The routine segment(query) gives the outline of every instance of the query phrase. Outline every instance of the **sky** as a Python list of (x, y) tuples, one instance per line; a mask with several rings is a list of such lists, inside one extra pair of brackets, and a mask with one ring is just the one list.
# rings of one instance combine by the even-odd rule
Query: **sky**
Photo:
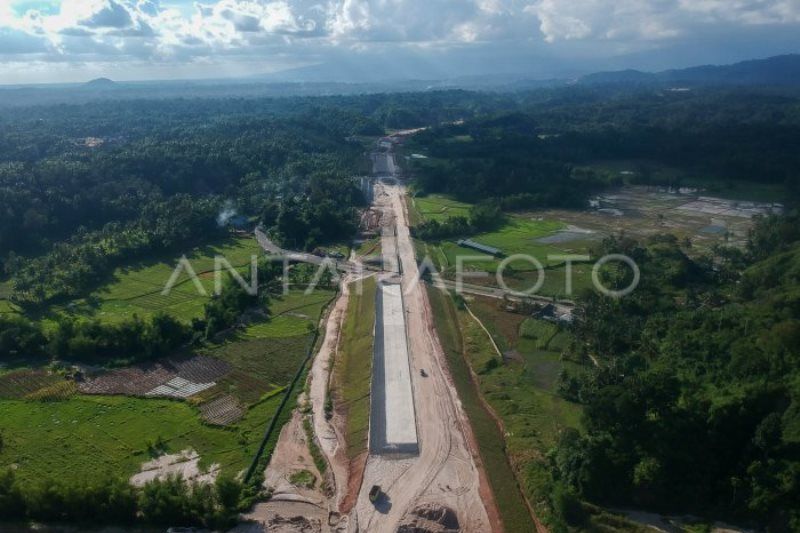
[(83, 82), (101, 76), (119, 80), (234, 78), (256, 76), (304, 67), (314, 68), (333, 81), (370, 81), (401, 78), (438, 79), (491, 74), (513, 75), (530, 79), (563, 78), (596, 71), (626, 68), (657, 70), (712, 63), (719, 64), (800, 51), (800, 0), (204, 0), (0, 0), (0, 84)]

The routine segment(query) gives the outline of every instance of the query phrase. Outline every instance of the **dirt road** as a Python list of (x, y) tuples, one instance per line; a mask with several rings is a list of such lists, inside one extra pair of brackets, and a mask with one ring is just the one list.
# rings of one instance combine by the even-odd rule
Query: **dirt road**
[[(340, 331), (349, 300), (349, 283), (353, 276), (346, 276), (344, 280), (338, 297), (322, 320), (325, 326), (325, 335), (319, 351), (314, 359), (310, 370), (307, 396), (303, 395), (302, 399), (311, 409), (311, 420), (316, 441), (330, 466), (326, 476), (321, 475), (311, 459), (306, 434), (303, 430), (300, 410), (295, 410), (292, 419), (282, 430), (270, 463), (265, 473), (265, 485), (275, 493), (270, 501), (259, 504), (244, 517), (251, 524), (243, 524), (231, 533), (249, 533), (253, 531), (269, 531), (279, 533), (292, 533), (298, 531), (307, 531), (317, 533), (331, 533), (347, 530), (348, 516), (340, 516), (341, 504), (348, 494), (349, 472), (350, 465), (344, 450), (344, 439), (334, 424), (325, 417), (325, 404), (333, 358), (338, 346)], [(314, 473), (319, 481), (312, 490), (293, 486), (286, 481), (290, 475), (300, 469), (305, 469)], [(323, 478), (330, 490), (322, 491)]]
[[(482, 499), (488, 497), (492, 515), (496, 516), (490, 491), (481, 486), (481, 478), (477, 462), (477, 451), (470, 446), (471, 430), (448, 372), (444, 354), (432, 326), (432, 317), (424, 286), (417, 282), (418, 273), (415, 255), (402, 198), (404, 191), (402, 185), (376, 185), (376, 202), (394, 214), (396, 239), (393, 232), (384, 233), (384, 239), (395, 239), (384, 244), (384, 250), (395, 247), (402, 266), (402, 279), (407, 317), (414, 394), (420, 445), (420, 456), (400, 460), (373, 454), (368, 460), (361, 492), (351, 522), (351, 531), (396, 532), (399, 526), (409, 520), (414, 510), (426, 506), (450, 509), (455, 512), (461, 532), (482, 532), (494, 531)], [(381, 486), (386, 496), (374, 506), (368, 497), (368, 490), (374, 484)], [(427, 377), (421, 377), (420, 369), (425, 369)]]

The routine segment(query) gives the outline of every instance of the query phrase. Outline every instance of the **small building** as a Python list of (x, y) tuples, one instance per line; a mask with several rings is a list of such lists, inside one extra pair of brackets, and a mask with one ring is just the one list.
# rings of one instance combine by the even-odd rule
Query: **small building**
[(496, 248), (478, 243), (472, 240), (468, 239), (462, 239), (456, 242), (460, 246), (470, 248), (483, 253), (496, 257), (503, 256), (502, 251)]

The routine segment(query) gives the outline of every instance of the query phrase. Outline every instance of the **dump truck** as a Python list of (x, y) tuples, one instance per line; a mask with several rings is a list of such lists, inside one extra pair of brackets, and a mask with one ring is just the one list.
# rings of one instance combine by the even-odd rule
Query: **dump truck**
[(373, 485), (369, 492), (369, 497), (370, 501), (374, 504), (378, 499), (381, 493), (381, 489), (379, 485)]

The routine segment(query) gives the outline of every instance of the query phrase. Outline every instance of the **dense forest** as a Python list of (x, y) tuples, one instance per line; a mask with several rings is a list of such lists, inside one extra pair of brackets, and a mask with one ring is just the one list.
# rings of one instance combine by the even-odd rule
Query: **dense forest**
[[(622, 238), (605, 240), (601, 252), (620, 252), (635, 258), (642, 272), (642, 284), (628, 297), (613, 301), (588, 292), (579, 299), (580, 318), (574, 329), (577, 340), (569, 356), (586, 361), (589, 353), (601, 363), (583, 375), (562, 375), (561, 394), (584, 404), (586, 434), (566, 433), (552, 458), (555, 478), (579, 495), (601, 503), (621, 506), (633, 505), (666, 512), (690, 512), (702, 516), (723, 517), (776, 532), (800, 529), (800, 374), (800, 301), (799, 297), (800, 231), (798, 216), (771, 216), (758, 221), (745, 252), (720, 250), (718, 257), (690, 260), (673, 237), (656, 237), (641, 243)], [(607, 280), (626, 286), (628, 279)], [(582, 519), (572, 515), (574, 525)]]
[(508, 97), (485, 98), (477, 94), (457, 91), (422, 95), (379, 95), (351, 97), (191, 100), (143, 100), (6, 109), (0, 117), (0, 266), (12, 280), (13, 298), (20, 304), (33, 305), (83, 294), (117, 264), (208, 238), (223, 230), (217, 223), (217, 213), (232, 209), (246, 217), (260, 220), (285, 246), (312, 249), (317, 245), (351, 236), (357, 218), (353, 209), (364, 202), (352, 179), (363, 167), (363, 146), (354, 135), (381, 135), (386, 127), (409, 127), (449, 121), (497, 109)]
[[(688, 174), (697, 174), (722, 183), (745, 181), (783, 185), (792, 197), (800, 193), (800, 153), (794, 146), (800, 135), (800, 99), (796, 91), (699, 89), (685, 93), (654, 90), (590, 89), (580, 87), (522, 93), (512, 108), (491, 115), (430, 129), (414, 137), (412, 149), (424, 151), (431, 159), (414, 162), (421, 192), (446, 192), (469, 202), (499, 196), (510, 209), (545, 206), (572, 207), (585, 205), (586, 198), (600, 187), (621, 183), (620, 175), (609, 175), (585, 168), (595, 161), (610, 160), (646, 161), (672, 166)], [(636, 177), (637, 182), (680, 186), (679, 176), (668, 181), (644, 171)]]

